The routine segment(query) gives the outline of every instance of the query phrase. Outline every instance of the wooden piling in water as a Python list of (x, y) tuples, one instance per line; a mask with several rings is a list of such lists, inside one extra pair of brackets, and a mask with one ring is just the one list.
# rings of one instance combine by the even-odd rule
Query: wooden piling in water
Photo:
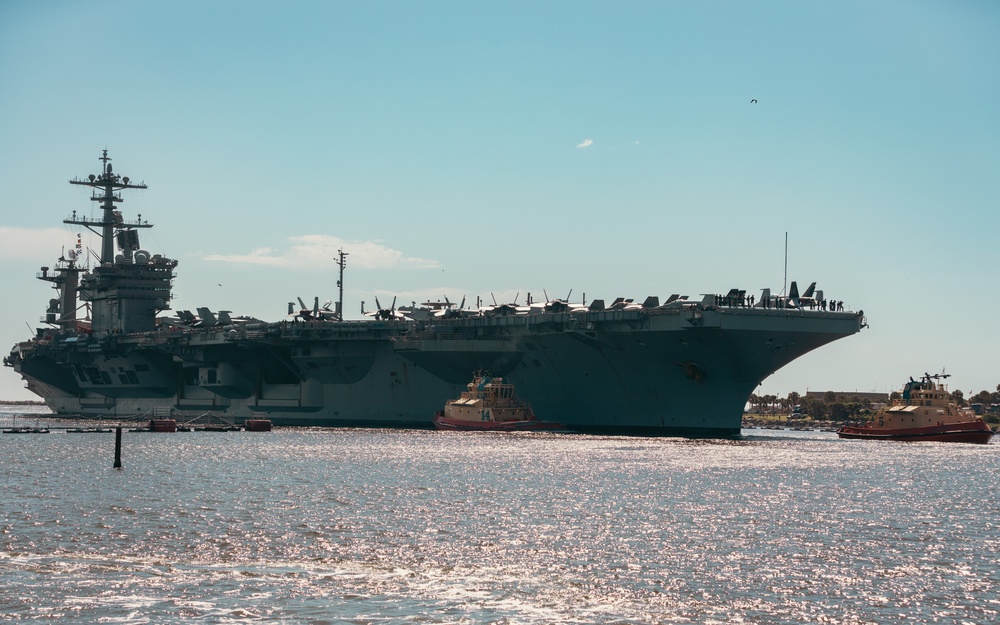
[(121, 454), (122, 430), (120, 426), (116, 427), (115, 444), (115, 453), (114, 468), (118, 469), (122, 469)]

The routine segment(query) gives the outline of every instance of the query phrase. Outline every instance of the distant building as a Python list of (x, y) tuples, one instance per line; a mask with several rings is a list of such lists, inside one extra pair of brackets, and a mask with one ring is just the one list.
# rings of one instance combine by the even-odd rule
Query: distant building
[[(877, 403), (886, 404), (889, 402), (889, 393), (884, 393), (849, 391), (832, 391), (836, 396), (838, 401), (848, 401), (852, 398), (866, 399), (870, 400), (873, 404)], [(807, 391), (805, 395), (807, 397), (819, 400), (823, 400), (830, 391)]]

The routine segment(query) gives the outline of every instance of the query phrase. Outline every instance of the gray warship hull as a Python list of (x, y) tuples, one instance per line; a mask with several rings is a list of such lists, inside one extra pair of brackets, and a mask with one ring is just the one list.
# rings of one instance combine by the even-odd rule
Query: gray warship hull
[(584, 433), (728, 436), (739, 434), (745, 401), (763, 379), (795, 358), (826, 343), (858, 332), (863, 320), (858, 314), (804, 310), (713, 307), (654, 311), (613, 311), (472, 318), (433, 322), (346, 322), (312, 321), (253, 324), (228, 328), (168, 330), (132, 335), (45, 337), (27, 348), (15, 368), (57, 414), (131, 416), (159, 409), (213, 412), (240, 420), (263, 413), (276, 425), (430, 428), (434, 414), (464, 389), (473, 371), (482, 370), (507, 377), (541, 417)]
[[(508, 378), (542, 420), (559, 422), (578, 432), (728, 436), (739, 433), (745, 400), (766, 377), (799, 356), (826, 343), (858, 332), (864, 325), (863, 314), (829, 310), (812, 284), (800, 298), (794, 281), (788, 296), (772, 297), (766, 288), (757, 303), (735, 288), (726, 296), (709, 295), (697, 303), (675, 294), (663, 305), (653, 296), (641, 305), (620, 298), (608, 308), (598, 299), (585, 308), (557, 300), (541, 306), (501, 306), (474, 312), (440, 302), (406, 320), (396, 308), (374, 310), (374, 321), (342, 320), (344, 251), (340, 254), (341, 300), (336, 310), (304, 307), (290, 321), (269, 323), (198, 309), (199, 317), (181, 310), (176, 317), (159, 316), (169, 308), (176, 261), (139, 248), (139, 231), (153, 226), (140, 218), (127, 221), (120, 210), (121, 191), (147, 188), (115, 172), (104, 149), (100, 173), (69, 182), (93, 189), (92, 201), (100, 202), (100, 218), (72, 217), (63, 221), (101, 236), (101, 254), (85, 254), (78, 235), (77, 248), (37, 275), (57, 291), (34, 338), (18, 344), (4, 360), (56, 414), (129, 418), (166, 412), (212, 413), (238, 421), (265, 415), (276, 425), (321, 426), (432, 427), (434, 414), (464, 389), (477, 370)], [(77, 262), (95, 256), (97, 261), (92, 269)], [(77, 311), (84, 307), (93, 315), (78, 319)]]

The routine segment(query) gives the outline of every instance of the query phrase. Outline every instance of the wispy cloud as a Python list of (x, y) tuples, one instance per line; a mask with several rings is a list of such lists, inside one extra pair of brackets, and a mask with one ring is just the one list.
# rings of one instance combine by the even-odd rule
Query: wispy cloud
[(268, 247), (257, 248), (245, 254), (226, 255), (214, 254), (203, 256), (205, 260), (222, 262), (307, 269), (328, 270), (337, 256), (338, 250), (342, 249), (349, 254), (348, 261), (353, 268), (368, 269), (383, 269), (400, 268), (429, 269), (441, 267), (437, 260), (406, 256), (402, 252), (374, 242), (347, 241), (330, 235), (305, 235), (289, 238), (291, 245), (286, 249), (279, 249)]
[(72, 249), (77, 237), (63, 229), (53, 228), (33, 229), (14, 227), (0, 226), (0, 260), (9, 261), (22, 261), (51, 263), (57, 258), (63, 249)]
[(585, 138), (581, 143), (577, 144), (576, 148), (582, 148), (580, 149), (586, 148), (592, 145), (593, 144), (593, 140), (589, 138)]

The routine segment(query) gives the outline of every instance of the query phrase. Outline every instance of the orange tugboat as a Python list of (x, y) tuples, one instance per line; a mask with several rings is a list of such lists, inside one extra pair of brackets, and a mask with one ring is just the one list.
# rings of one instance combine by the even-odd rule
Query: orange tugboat
[(437, 413), (434, 418), (435, 427), (440, 430), (484, 431), (554, 431), (567, 429), (560, 423), (538, 421), (528, 403), (516, 398), (513, 385), (501, 377), (491, 377), (477, 373), (459, 399), (447, 400), (444, 410)]
[(920, 381), (911, 380), (904, 386), (901, 399), (896, 399), (876, 414), (873, 420), (862, 426), (844, 426), (837, 432), (840, 438), (907, 441), (963, 442), (985, 444), (993, 435), (992, 429), (977, 415), (970, 410), (961, 408), (951, 401), (945, 385), (937, 380), (950, 376), (941, 374), (933, 375), (926, 374)]

